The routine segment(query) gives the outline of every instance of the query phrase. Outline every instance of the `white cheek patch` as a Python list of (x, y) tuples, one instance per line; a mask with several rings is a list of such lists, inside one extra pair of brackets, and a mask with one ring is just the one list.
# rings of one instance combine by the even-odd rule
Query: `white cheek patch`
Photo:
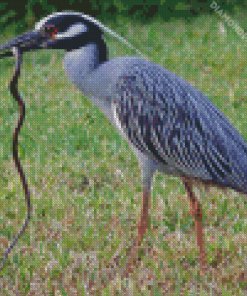
[(85, 24), (81, 23), (75, 23), (69, 27), (68, 28), (65, 32), (56, 34), (54, 36), (55, 39), (67, 38), (71, 38), (82, 33), (87, 32), (88, 28)]

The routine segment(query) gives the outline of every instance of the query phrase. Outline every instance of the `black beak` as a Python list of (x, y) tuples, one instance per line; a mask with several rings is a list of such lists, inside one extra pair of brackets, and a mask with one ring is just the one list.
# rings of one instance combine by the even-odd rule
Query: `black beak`
[(9, 41), (1, 45), (0, 46), (0, 59), (6, 57), (14, 56), (13, 55), (11, 48), (15, 47), (19, 47), (21, 51), (21, 54), (28, 51), (37, 49), (41, 49), (47, 47), (47, 41), (52, 37), (51, 34), (44, 31), (29, 31), (17, 37), (16, 37)]

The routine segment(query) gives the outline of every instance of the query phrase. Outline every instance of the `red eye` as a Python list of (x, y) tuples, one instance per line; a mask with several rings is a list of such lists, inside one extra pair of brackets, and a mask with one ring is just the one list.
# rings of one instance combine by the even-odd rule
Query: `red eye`
[(45, 32), (47, 33), (51, 33), (49, 34), (55, 35), (57, 32), (57, 28), (51, 25), (50, 26), (48, 25), (46, 26), (44, 26)]

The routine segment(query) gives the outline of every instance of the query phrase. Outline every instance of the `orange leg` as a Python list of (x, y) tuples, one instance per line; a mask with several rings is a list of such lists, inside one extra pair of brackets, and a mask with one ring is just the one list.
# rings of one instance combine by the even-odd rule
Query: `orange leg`
[(135, 242), (132, 248), (130, 257), (128, 258), (127, 263), (126, 277), (133, 272), (134, 265), (134, 261), (136, 258), (138, 254), (138, 250), (148, 227), (149, 209), (150, 201), (151, 197), (150, 192), (150, 188), (144, 188), (142, 200), (141, 213), (141, 217), (138, 224), (137, 233), (137, 237)]
[(197, 245), (199, 246), (200, 252), (200, 258), (201, 272), (206, 271), (207, 267), (206, 255), (204, 246), (203, 237), (202, 217), (202, 211), (200, 203), (199, 203), (194, 194), (191, 188), (192, 186), (189, 180), (185, 178), (183, 178), (186, 190), (190, 199), (191, 214), (194, 216), (195, 222), (195, 226), (197, 233)]

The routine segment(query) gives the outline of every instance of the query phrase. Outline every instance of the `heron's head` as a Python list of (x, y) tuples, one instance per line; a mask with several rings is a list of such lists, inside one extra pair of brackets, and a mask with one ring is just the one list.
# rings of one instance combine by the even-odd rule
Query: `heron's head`
[(19, 47), (22, 53), (32, 50), (48, 48), (53, 49), (64, 49), (68, 51), (82, 47), (90, 43), (98, 43), (103, 41), (103, 33), (100, 27), (101, 23), (89, 16), (75, 12), (61, 12), (57, 13), (54, 13), (42, 19), (35, 24), (35, 29), (25, 33), (5, 43), (0, 46), (0, 58), (6, 56), (12, 56), (12, 47)]

